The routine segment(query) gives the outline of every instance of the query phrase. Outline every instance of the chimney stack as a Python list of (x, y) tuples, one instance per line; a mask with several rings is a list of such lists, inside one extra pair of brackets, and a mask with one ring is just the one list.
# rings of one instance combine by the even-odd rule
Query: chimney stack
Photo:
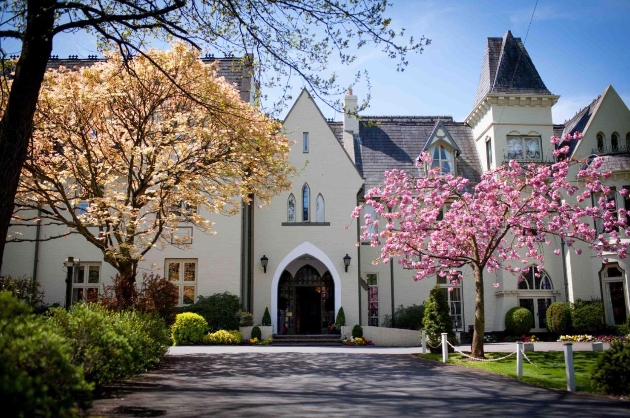
[(357, 107), (357, 96), (353, 95), (352, 89), (349, 89), (344, 99), (344, 108), (343, 131), (343, 146), (353, 162), (355, 162), (354, 141), (355, 136), (358, 136), (359, 132), (359, 121), (356, 115)]

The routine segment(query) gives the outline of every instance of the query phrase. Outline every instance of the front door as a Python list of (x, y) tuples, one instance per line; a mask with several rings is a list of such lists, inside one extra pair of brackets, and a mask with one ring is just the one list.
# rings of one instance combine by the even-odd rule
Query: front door
[(319, 334), (322, 332), (321, 327), (321, 287), (315, 287), (310, 286), (306, 287), (297, 287), (296, 290), (297, 308), (296, 317), (296, 333), (301, 334)]
[(609, 281), (605, 282), (607, 297), (610, 301), (610, 304), (608, 308), (609, 312), (609, 325), (621, 325), (626, 323), (627, 313), (625, 299), (624, 282), (620, 280), (618, 281)]

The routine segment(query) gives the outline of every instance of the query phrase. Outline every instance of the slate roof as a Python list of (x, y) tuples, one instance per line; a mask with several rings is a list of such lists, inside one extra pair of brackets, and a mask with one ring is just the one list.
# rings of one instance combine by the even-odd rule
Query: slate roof
[(617, 154), (615, 155), (609, 155), (601, 156), (603, 160), (602, 166), (597, 170), (600, 172), (609, 172), (630, 171), (630, 155), (626, 154)]
[[(564, 123), (562, 132), (557, 136), (561, 137), (567, 134), (573, 134), (577, 132), (584, 132), (586, 126), (592, 117), (601, 98), (601, 94), (587, 106), (579, 111), (569, 120)], [(569, 147), (570, 145), (569, 155), (573, 154), (577, 145), (577, 141), (571, 141)], [(555, 134), (555, 125), (554, 127), (554, 136)]]
[[(218, 75), (223, 77), (240, 91), (242, 100), (249, 102), (251, 95), (251, 83), (250, 68), (246, 66), (241, 58), (222, 58), (206, 57), (201, 60), (206, 63), (218, 62)], [(71, 55), (68, 59), (61, 59), (54, 55), (49, 59), (47, 69), (57, 69), (62, 66), (69, 67), (87, 67), (106, 60), (106, 59), (93, 56), (86, 58), (79, 58), (75, 55)]]
[(509, 30), (502, 38), (494, 37), (488, 38), (480, 75), (475, 102), (477, 105), (488, 93), (499, 93), (551, 95), (551, 92), (547, 89), (524, 46), (520, 38), (514, 38)]
[[(396, 168), (417, 174), (415, 162), (431, 135), (438, 121), (442, 122), (461, 151), (461, 155), (457, 159), (458, 174), (468, 178), (474, 183), (480, 181), (481, 165), (475, 147), (471, 128), (466, 123), (456, 122), (449, 116), (361, 116), (359, 123), (359, 133), (360, 141), (355, 141), (355, 161), (358, 169), (365, 179), (365, 190), (369, 189), (382, 184), (384, 171)], [(343, 127), (341, 122), (328, 122), (340, 142), (342, 141)]]

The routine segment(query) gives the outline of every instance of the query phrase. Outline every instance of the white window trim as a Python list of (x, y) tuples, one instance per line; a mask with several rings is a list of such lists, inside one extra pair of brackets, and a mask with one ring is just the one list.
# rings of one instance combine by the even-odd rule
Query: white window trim
[[(79, 300), (86, 301), (88, 289), (96, 289), (97, 296), (100, 292), (100, 289), (102, 278), (101, 279), (102, 267), (102, 263), (98, 262), (81, 262), (78, 267), (75, 267), (73, 272), (72, 287), (72, 304), (79, 302), (78, 294), (75, 298), (75, 289), (78, 290), (77, 294), (83, 290), (83, 297)], [(90, 267), (98, 267), (98, 282), (94, 283), (88, 283)], [(83, 282), (78, 282), (81, 266), (83, 269)]]
[[(369, 326), (379, 326), (380, 320), (380, 316), (379, 297), (380, 299), (379, 290), (379, 284), (378, 273), (366, 273), (366, 282), (368, 287), (368, 291), (367, 293), (368, 297), (367, 304), (367, 320)], [(372, 316), (371, 312), (372, 308), (371, 303), (375, 301), (370, 301), (370, 292), (371, 288), (376, 288), (376, 301), (375, 299), (376, 307), (376, 314)], [(375, 278), (376, 284), (369, 284), (370, 280), (370, 276), (372, 276)]]
[[(508, 135), (506, 138), (506, 146), (508, 146), (510, 141), (520, 139), (521, 145), (521, 149), (523, 154), (521, 158), (516, 158), (516, 156), (511, 157), (508, 149), (506, 155), (508, 160), (527, 161), (541, 161), (543, 157), (542, 145), (541, 136), (535, 135)], [(536, 156), (527, 156), (527, 150), (525, 144), (526, 140), (536, 140), (538, 144), (538, 151), (540, 155)]]
[[(195, 302), (198, 295), (197, 288), (199, 269), (198, 259), (188, 258), (169, 258), (164, 261), (165, 274), (166, 278), (178, 288), (178, 306), (186, 306)], [(194, 281), (188, 281), (184, 280), (185, 268), (185, 263), (193, 263), (195, 266), (195, 276)], [(178, 263), (180, 264), (178, 280), (171, 280), (170, 273), (169, 265), (172, 263)], [(194, 287), (193, 302), (184, 304), (184, 287)]]

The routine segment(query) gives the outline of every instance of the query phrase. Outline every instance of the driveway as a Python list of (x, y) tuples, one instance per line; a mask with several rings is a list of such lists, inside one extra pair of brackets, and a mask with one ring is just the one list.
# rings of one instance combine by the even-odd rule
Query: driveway
[(537, 388), (506, 378), (456, 366), (420, 359), (409, 354), (393, 354), (402, 349), (354, 350), (350, 346), (340, 349), (313, 348), (298, 350), (288, 350), (281, 347), (241, 347), (235, 350), (183, 348), (170, 351), (165, 367), (118, 385), (108, 399), (96, 400), (91, 413), (91, 417), (251, 417), (304, 416), (338, 417), (379, 416), (390, 417), (433, 416), (588, 417), (630, 417), (630, 402), (622, 402), (598, 397)]

